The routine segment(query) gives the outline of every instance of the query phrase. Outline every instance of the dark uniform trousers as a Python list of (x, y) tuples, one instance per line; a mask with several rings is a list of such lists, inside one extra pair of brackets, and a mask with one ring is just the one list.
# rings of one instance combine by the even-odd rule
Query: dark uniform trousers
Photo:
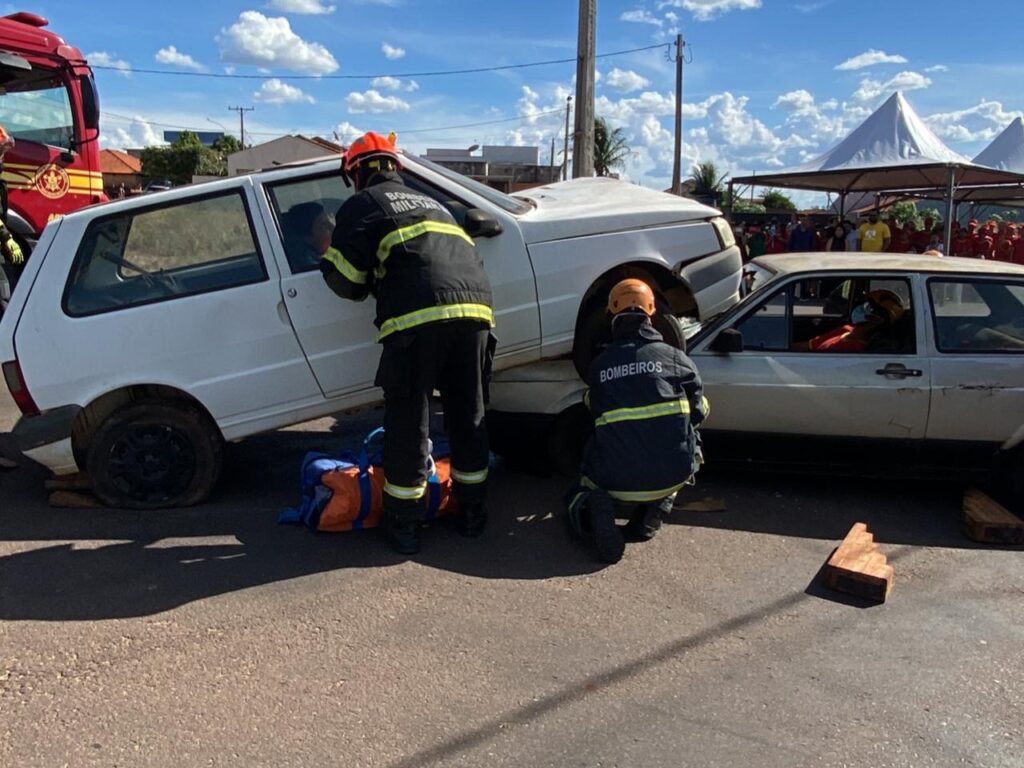
[(455, 320), (425, 325), (412, 331), (395, 334), (385, 340), (376, 382), (385, 393), (384, 442), (385, 510), (398, 523), (420, 521), (425, 506), (432, 392), (437, 389), (440, 393), (451, 451), (452, 478), (457, 502), (463, 505), (483, 503), (485, 497), (489, 455), (487, 432), (484, 420), (484, 376), (489, 364), (489, 325), (472, 320)]

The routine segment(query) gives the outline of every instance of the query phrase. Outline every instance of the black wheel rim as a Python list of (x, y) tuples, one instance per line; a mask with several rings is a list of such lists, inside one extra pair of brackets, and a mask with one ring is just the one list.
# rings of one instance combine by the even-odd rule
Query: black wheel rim
[(187, 436), (173, 427), (165, 425), (140, 425), (129, 429), (111, 446), (108, 468), (109, 478), (120, 492), (133, 501), (147, 503), (162, 503), (171, 501), (185, 493), (191, 483), (197, 469), (197, 462), (195, 450)]

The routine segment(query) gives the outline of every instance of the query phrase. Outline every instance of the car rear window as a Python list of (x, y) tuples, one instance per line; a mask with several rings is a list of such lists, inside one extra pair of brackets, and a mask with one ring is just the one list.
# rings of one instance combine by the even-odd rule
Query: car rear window
[(240, 189), (179, 200), (154, 207), (134, 209), (96, 219), (88, 227), (80, 244), (64, 295), (64, 311), (72, 316), (85, 316), (260, 282), (267, 279), (267, 273), (256, 243), (247, 206)]
[(993, 280), (977, 280), (934, 278), (927, 282), (932, 305), (937, 349), (943, 353), (1024, 353), (1024, 284)]

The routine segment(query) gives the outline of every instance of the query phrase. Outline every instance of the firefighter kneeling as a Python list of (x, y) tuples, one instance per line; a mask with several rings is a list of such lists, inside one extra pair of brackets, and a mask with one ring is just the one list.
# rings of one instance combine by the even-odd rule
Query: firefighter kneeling
[[(627, 278), (611, 290), (608, 309), (612, 316), (612, 343), (590, 366), (586, 401), (594, 417), (594, 434), (585, 451), (581, 479), (569, 499), (569, 521), (576, 533), (593, 540), (599, 560), (618, 563), (624, 552), (624, 532), (630, 540), (650, 540), (660, 528), (662, 515), (672, 509), (677, 492), (691, 481), (701, 462), (699, 438), (695, 430), (708, 415), (709, 409), (695, 365), (683, 352), (665, 343), (650, 322), (656, 305), (652, 289), (641, 280)], [(616, 523), (616, 516), (629, 517), (629, 523), (621, 530)]]

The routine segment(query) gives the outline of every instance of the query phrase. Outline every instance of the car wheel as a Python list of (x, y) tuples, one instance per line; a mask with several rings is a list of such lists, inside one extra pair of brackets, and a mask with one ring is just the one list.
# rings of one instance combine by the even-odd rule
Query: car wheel
[(138, 402), (118, 410), (104, 421), (93, 437), (88, 449), (87, 468), (96, 495), (108, 506), (136, 509), (155, 509), (194, 505), (207, 497), (218, 479), (222, 457), (222, 439), (217, 429), (205, 415), (189, 405), (152, 402)]
[[(581, 322), (576, 334), (573, 347), (573, 362), (578, 373), (585, 381), (589, 371), (590, 364), (611, 339), (611, 324), (607, 309), (607, 292), (602, 291), (596, 296)], [(657, 313), (652, 319), (652, 323), (668, 344), (685, 351), (686, 347), (686, 340), (682, 323), (672, 314), (667, 301), (661, 295), (656, 294)]]

